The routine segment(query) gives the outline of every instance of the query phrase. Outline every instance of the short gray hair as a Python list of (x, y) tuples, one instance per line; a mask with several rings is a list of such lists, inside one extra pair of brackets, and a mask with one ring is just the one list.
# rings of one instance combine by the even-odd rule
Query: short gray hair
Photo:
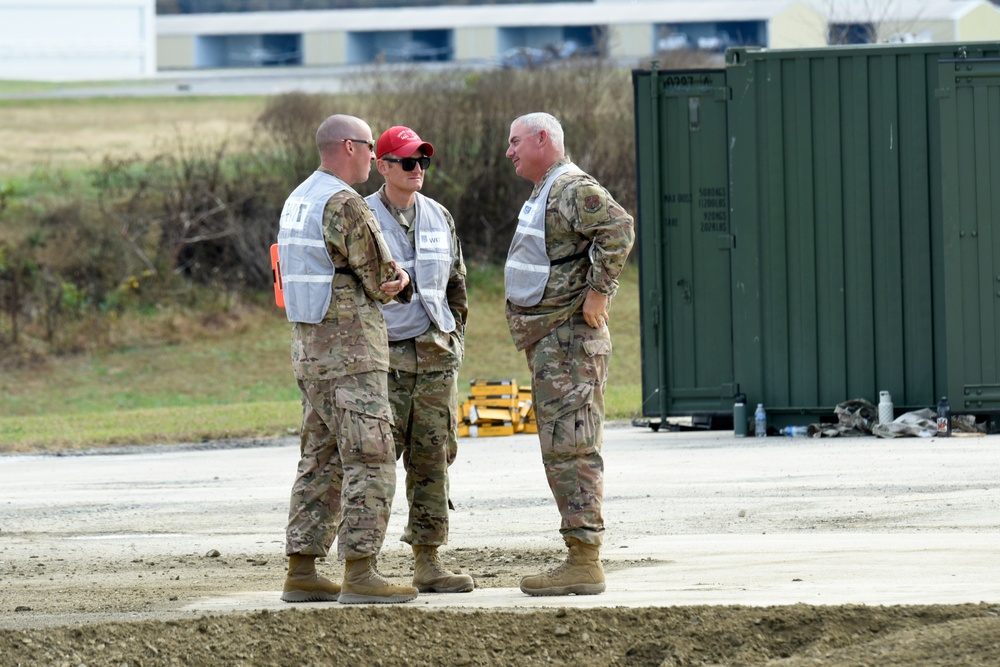
[(559, 120), (550, 114), (543, 112), (533, 112), (519, 117), (513, 121), (512, 126), (520, 122), (535, 135), (542, 130), (546, 131), (554, 147), (561, 152), (565, 152), (564, 141), (564, 134), (563, 129)]

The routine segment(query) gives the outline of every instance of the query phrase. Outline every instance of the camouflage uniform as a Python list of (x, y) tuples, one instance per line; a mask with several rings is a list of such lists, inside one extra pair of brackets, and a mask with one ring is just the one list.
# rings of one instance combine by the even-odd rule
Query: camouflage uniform
[[(603, 440), (604, 398), (611, 344), (608, 328), (594, 329), (586, 324), (581, 310), (589, 288), (611, 298), (617, 293), (617, 280), (634, 241), (633, 220), (599, 183), (589, 175), (568, 173), (556, 179), (547, 199), (545, 220), (546, 248), (550, 261), (590, 251), (588, 257), (552, 266), (542, 299), (536, 306), (522, 307), (506, 302), (507, 321), (516, 347), (525, 351), (532, 379), (532, 391), (544, 469), (561, 515), (561, 534), (592, 545), (601, 545), (604, 525), (601, 509), (603, 494), (603, 460), (600, 453)], [(553, 164), (535, 187), (532, 196), (537, 196), (549, 174), (568, 160)]]
[[(336, 268), (329, 310), (319, 324), (292, 323), (291, 361), (302, 395), (301, 457), (292, 490), (286, 538), (286, 554), (326, 556), (336, 536), (340, 559), (357, 559), (378, 554), (383, 542), (396, 482), (387, 387), (388, 341), (380, 304), (392, 300), (380, 288), (381, 283), (397, 279), (379, 225), (362, 198), (348, 189), (332, 196), (324, 209), (323, 232), (329, 254)], [(397, 298), (406, 303), (412, 295), (409, 285)]]
[[(450, 229), (453, 261), (446, 291), (448, 304), (456, 323), (455, 332), (444, 333), (432, 321), (427, 331), (413, 338), (389, 343), (389, 394), (393, 415), (393, 431), (397, 457), (401, 457), (406, 471), (406, 490), (410, 516), (400, 541), (414, 545), (439, 546), (447, 544), (449, 519), (448, 469), (457, 456), (457, 375), (464, 356), (464, 334), (468, 310), (465, 265), (454, 222), (447, 209), (441, 208)], [(388, 201), (384, 184), (377, 194), (386, 208), (405, 230), (412, 246), (415, 227), (403, 212)]]

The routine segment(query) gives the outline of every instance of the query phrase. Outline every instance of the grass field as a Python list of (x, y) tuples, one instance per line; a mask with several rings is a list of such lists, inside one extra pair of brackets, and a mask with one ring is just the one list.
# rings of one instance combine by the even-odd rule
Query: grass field
[[(281, 311), (249, 308), (239, 313), (194, 319), (189, 316), (164, 315), (122, 322), (117, 325), (130, 330), (132, 343), (116, 352), (47, 359), (43, 364), (6, 371), (0, 376), (0, 452), (77, 448), (118, 444), (186, 442), (239, 437), (270, 437), (296, 433), (300, 416), (299, 397), (288, 359), (289, 326)], [(523, 384), (529, 383), (524, 355), (515, 350), (506, 327), (498, 268), (475, 269), (470, 284), (470, 316), (467, 333), (466, 361), (460, 373), (460, 390), (464, 395), (472, 378), (514, 379)], [(614, 348), (607, 400), (608, 419), (630, 418), (641, 402), (637, 270), (630, 264), (623, 275), (621, 291), (613, 303), (611, 328)]]
[[(0, 371), (0, 452), (89, 447), (106, 445), (196, 441), (232, 437), (269, 437), (297, 432), (300, 414), (299, 395), (290, 369), (288, 324), (280, 310), (242, 305), (223, 312), (202, 313), (159, 311), (153, 314), (132, 314), (100, 325), (113, 328), (116, 351), (46, 359), (30, 366)], [(65, 170), (81, 169), (108, 156), (143, 155), (183, 141), (229, 141), (247, 133), (266, 102), (263, 98), (238, 98), (0, 100), (0, 182), (44, 181)], [(513, 348), (504, 317), (501, 269), (495, 266), (470, 267), (470, 318), (467, 333), (466, 360), (460, 374), (460, 391), (464, 393), (473, 378), (528, 380), (524, 356)], [(613, 303), (611, 327), (614, 347), (607, 399), (608, 418), (629, 418), (639, 407), (641, 400), (637, 269), (630, 264), (623, 275), (621, 292)], [(0, 219), (0, 230), (17, 228), (17, 220)]]
[(231, 140), (238, 141), (250, 131), (257, 116), (265, 106), (264, 98), (183, 98), (12, 99), (0, 101), (0, 181), (21, 179), (37, 171), (50, 173), (97, 164), (106, 157), (123, 158), (135, 156), (149, 156), (191, 142)]

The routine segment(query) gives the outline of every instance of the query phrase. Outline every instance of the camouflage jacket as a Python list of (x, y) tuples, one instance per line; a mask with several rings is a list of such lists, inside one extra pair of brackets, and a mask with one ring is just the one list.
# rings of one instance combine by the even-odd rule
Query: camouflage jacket
[[(336, 269), (330, 306), (322, 321), (317, 324), (293, 323), (291, 349), (292, 365), (296, 377), (301, 380), (329, 379), (371, 371), (388, 371), (388, 341), (381, 305), (392, 299), (381, 290), (381, 283), (396, 279), (391, 263), (392, 259), (381, 233), (380, 226), (363, 199), (354, 191), (344, 190), (331, 197), (324, 210), (323, 229), (328, 251)], [(397, 298), (406, 304), (412, 296), (412, 286), (408, 285)]]
[[(446, 290), (446, 298), (456, 322), (456, 330), (451, 333), (442, 332), (432, 321), (427, 331), (413, 338), (389, 343), (389, 365), (391, 369), (413, 373), (459, 369), (464, 356), (464, 337), (468, 311), (468, 299), (466, 285), (466, 271), (461, 246), (453, 219), (447, 209), (434, 202), (441, 210), (450, 229), (453, 260), (451, 271)], [(406, 232), (412, 246), (414, 242), (414, 227), (387, 198), (384, 184), (377, 193), (381, 201)]]
[[(634, 241), (633, 219), (594, 178), (586, 174), (570, 173), (557, 178), (550, 191), (546, 205), (545, 225), (547, 254), (551, 260), (589, 251), (589, 256), (552, 266), (541, 301), (533, 307), (522, 307), (506, 302), (506, 314), (509, 328), (516, 347), (521, 351), (536, 342), (581, 309), (589, 287), (611, 298), (617, 293), (619, 277)], [(570, 160), (564, 159), (552, 164), (531, 193), (536, 196), (550, 173)]]

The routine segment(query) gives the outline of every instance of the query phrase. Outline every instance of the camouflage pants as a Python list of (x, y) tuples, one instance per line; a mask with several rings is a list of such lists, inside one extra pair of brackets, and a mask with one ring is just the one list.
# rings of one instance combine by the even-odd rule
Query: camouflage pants
[(355, 559), (378, 554), (383, 543), (395, 490), (396, 476), (385, 372), (369, 372), (323, 381), (299, 381), (303, 405), (300, 460), (292, 490), (286, 537), (286, 554), (327, 555), (336, 536), (339, 559)]
[(397, 457), (401, 457), (406, 474), (406, 491), (409, 508), (409, 516), (401, 541), (411, 544), (425, 546), (438, 546), (447, 544), (449, 521), (449, 486), (448, 469), (457, 456), (457, 370), (416, 374), (399, 371), (389, 371), (389, 394), (393, 415), (393, 428)]
[(543, 464), (548, 482), (561, 515), (561, 532), (564, 537), (575, 537), (588, 544), (601, 545), (604, 528), (602, 513), (604, 464), (601, 454), (603, 438), (604, 400), (611, 343), (607, 327), (598, 330), (588, 327), (578, 313), (526, 350), (527, 363), (531, 372), (533, 401), (538, 427)]

